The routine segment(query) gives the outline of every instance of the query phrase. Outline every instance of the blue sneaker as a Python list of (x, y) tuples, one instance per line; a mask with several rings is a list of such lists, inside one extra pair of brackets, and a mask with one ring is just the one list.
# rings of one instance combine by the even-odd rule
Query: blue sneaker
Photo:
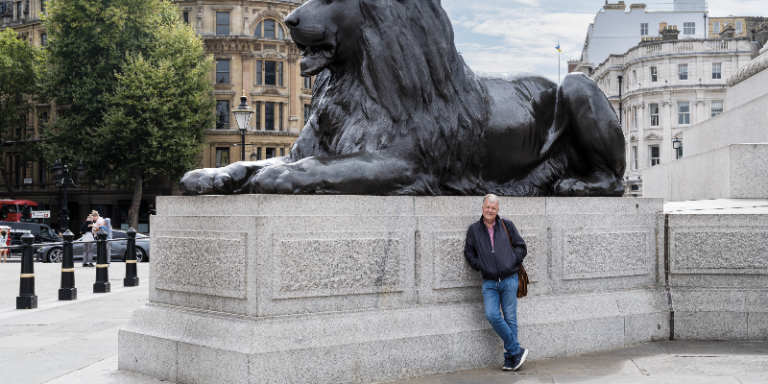
[(513, 358), (511, 357), (506, 357), (505, 355), (505, 360), (502, 370), (507, 371), (512, 371), (513, 369)]
[[(512, 370), (515, 371), (519, 369), (521, 367), (525, 360), (527, 356), (528, 352), (528, 350), (521, 348), (520, 349), (519, 353), (513, 356), (512, 359), (513, 361), (512, 366)], [(506, 368), (506, 363), (505, 366)]]

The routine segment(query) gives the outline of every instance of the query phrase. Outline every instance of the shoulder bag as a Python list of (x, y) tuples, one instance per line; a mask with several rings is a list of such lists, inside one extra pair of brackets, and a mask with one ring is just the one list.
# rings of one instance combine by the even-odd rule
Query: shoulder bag
[[(520, 263), (518, 271), (518, 281), (519, 281), (517, 293), (517, 298), (523, 298), (527, 296), (529, 279), (526, 271), (522, 263)], [(507, 229), (503, 219), (500, 218), (501, 223), (507, 234), (511, 246), (514, 252), (515, 247), (514, 246), (510, 235)]]

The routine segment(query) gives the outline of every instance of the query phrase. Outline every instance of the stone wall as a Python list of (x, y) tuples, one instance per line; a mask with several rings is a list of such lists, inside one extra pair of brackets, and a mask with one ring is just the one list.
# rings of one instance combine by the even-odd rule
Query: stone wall
[[(468, 267), (463, 256), (465, 229), (480, 218), (481, 197), (389, 197), (243, 195), (160, 198), (152, 224), (153, 255), (149, 304), (137, 311), (119, 335), (119, 368), (178, 383), (371, 383), (502, 365), (502, 343), (483, 316), (480, 275)], [(500, 198), (500, 214), (516, 223), (530, 250), (525, 261), (531, 280), (529, 296), (518, 301), (519, 338), (532, 360), (596, 351), (669, 338), (671, 330), (679, 339), (768, 340), (766, 286), (768, 217), (680, 216), (670, 218), (670, 251), (665, 255), (665, 226), (661, 200), (612, 198)], [(672, 330), (668, 295), (663, 286), (669, 275), (675, 322)], [(669, 257), (670, 273), (664, 267)]]
[(674, 325), (674, 337), (680, 340), (735, 340), (768, 341), (768, 215), (701, 215), (677, 214), (669, 216), (670, 260), (670, 282), (673, 287)]

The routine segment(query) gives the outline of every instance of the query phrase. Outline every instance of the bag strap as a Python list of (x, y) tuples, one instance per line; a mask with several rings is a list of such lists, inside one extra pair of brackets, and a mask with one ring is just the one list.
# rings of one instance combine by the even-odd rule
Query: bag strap
[(508, 236), (509, 241), (512, 248), (514, 251), (515, 247), (514, 244), (512, 242), (511, 236), (508, 231), (504, 222), (503, 218), (499, 217), (500, 221)]

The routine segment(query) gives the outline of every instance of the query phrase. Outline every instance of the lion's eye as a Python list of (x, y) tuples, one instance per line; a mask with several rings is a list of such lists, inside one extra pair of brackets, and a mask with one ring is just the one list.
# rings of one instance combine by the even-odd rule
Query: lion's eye
[(329, 4), (333, 3), (334, 0), (323, 0), (324, 4)]

